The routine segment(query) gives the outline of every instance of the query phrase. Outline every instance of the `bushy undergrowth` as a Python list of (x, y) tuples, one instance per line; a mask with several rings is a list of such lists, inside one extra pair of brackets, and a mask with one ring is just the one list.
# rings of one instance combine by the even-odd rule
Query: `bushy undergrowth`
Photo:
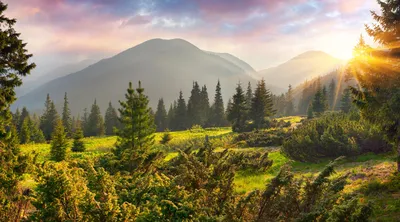
[(235, 142), (245, 141), (248, 146), (251, 147), (263, 147), (274, 146), (278, 146), (282, 145), (286, 133), (284, 130), (280, 129), (275, 129), (277, 130), (258, 130), (251, 132), (241, 133), (235, 138)]
[(316, 162), (322, 159), (329, 158), (336, 158), (340, 156), (355, 156), (360, 154), (369, 152), (380, 153), (390, 151), (391, 147), (384, 139), (383, 135), (378, 128), (361, 119), (358, 114), (329, 113), (319, 118), (307, 121), (302, 125), (292, 132), (288, 139), (284, 142), (282, 150), (285, 154), (294, 160)]

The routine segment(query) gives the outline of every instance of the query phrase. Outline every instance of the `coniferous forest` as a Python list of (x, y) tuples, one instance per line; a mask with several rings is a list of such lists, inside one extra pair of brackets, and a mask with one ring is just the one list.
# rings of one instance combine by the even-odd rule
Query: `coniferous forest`
[[(359, 35), (358, 43), (352, 49), (352, 58), (328, 71), (303, 79), (303, 83), (283, 82), (287, 87), (279, 92), (271, 86), (275, 84), (268, 76), (237, 78), (234, 85), (215, 73), (212, 85), (201, 76), (188, 82), (184, 76), (177, 90), (168, 84), (160, 85), (137, 78), (134, 68), (126, 84), (118, 86), (119, 100), (111, 100), (105, 96), (110, 90), (97, 94), (84, 106), (77, 107), (79, 97), (73, 89), (57, 92), (44, 91), (39, 110), (30, 103), (19, 104), (19, 89), (36, 70), (35, 55), (28, 47), (36, 41), (24, 35), (25, 29), (18, 27), (19, 21), (11, 16), (16, 10), (0, 0), (0, 221), (326, 221), (400, 221), (400, 2), (396, 0), (377, 1), (377, 8), (370, 11), (371, 23), (364, 24), (366, 35)], [(224, 61), (224, 68), (235, 65), (238, 59), (229, 54), (202, 51), (202, 55), (213, 61)], [(149, 96), (151, 89), (167, 87), (170, 93), (159, 93), (159, 97)], [(96, 63), (83, 70), (108, 70), (107, 64), (96, 69)], [(76, 78), (80, 72), (75, 72), (61, 78), (67, 86), (69, 76)], [(156, 45), (161, 54), (169, 50), (165, 45)], [(56, 80), (46, 83), (63, 90)], [(253, 69), (242, 64), (238, 70), (249, 71)], [(294, 63), (305, 59), (303, 55), (290, 61)], [(179, 51), (181, 46), (176, 41), (172, 49)], [(131, 56), (127, 50), (116, 57)], [(201, 60), (194, 56), (194, 62)]]

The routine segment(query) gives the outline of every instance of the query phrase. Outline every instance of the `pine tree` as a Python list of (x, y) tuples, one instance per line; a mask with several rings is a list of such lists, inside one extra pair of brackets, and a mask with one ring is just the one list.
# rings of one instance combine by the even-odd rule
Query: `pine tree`
[(293, 94), (293, 90), (291, 85), (289, 85), (288, 92), (286, 93), (285, 110), (285, 114), (286, 116), (290, 116), (294, 115), (295, 111), (294, 104), (293, 99), (294, 101)]
[(307, 110), (307, 117), (308, 119), (312, 119), (314, 116), (313, 112), (313, 108), (312, 103), (310, 103)]
[(246, 99), (240, 82), (239, 82), (236, 88), (236, 92), (233, 96), (233, 100), (230, 106), (228, 105), (229, 108), (228, 113), (228, 119), (232, 124), (232, 130), (235, 132), (241, 132), (245, 130), (246, 128), (247, 113), (246, 104)]
[(331, 110), (335, 110), (336, 108), (336, 84), (334, 79), (332, 79), (330, 85), (329, 83), (329, 87), (328, 91), (329, 89), (328, 96), (329, 106)]
[(131, 83), (129, 83), (129, 87), (125, 95), (126, 101), (120, 103), (121, 108), (119, 109), (120, 115), (120, 120), (123, 126), (123, 128), (117, 132), (118, 137), (116, 149), (114, 153), (121, 161), (122, 166), (126, 169), (131, 172), (136, 169), (142, 168), (149, 156), (150, 149), (154, 142), (154, 133), (155, 131), (154, 120), (150, 114), (150, 109), (148, 106), (149, 101), (147, 96), (144, 95), (144, 90), (141, 86), (141, 82), (139, 81), (138, 89), (134, 90)]
[(248, 83), (246, 94), (246, 106), (248, 111), (252, 110), (251, 109), (253, 96), (252, 87), (250, 81)]
[(22, 123), (22, 124), (19, 135), (21, 145), (22, 144), (26, 144), (30, 143), (31, 139), (30, 117), (28, 116), (27, 115)]
[(106, 111), (104, 121), (105, 119), (105, 134), (108, 135), (115, 135), (115, 129), (117, 129), (119, 128), (119, 124), (118, 115), (116, 110), (112, 105), (112, 104), (110, 100), (109, 105)]
[(52, 138), (51, 147), (50, 151), (51, 159), (58, 162), (66, 159), (68, 143), (66, 136), (66, 134), (61, 120), (57, 120), (54, 128), (54, 132), (52, 134)]
[(349, 88), (348, 88), (344, 90), (341, 100), (340, 110), (346, 113), (350, 112), (352, 105), (352, 100), (351, 93)]
[[(184, 100), (182, 91), (180, 91), (179, 97), (177, 102), (177, 106), (175, 112), (175, 118), (174, 116), (175, 123), (174, 123), (176, 131), (177, 130), (186, 130), (189, 125), (187, 119), (187, 112), (185, 100)], [(192, 123), (191, 121), (190, 123)]]
[[(191, 91), (191, 95), (188, 101), (187, 108), (187, 122), (189, 127), (194, 125), (201, 124), (201, 113), (202, 109), (201, 105), (201, 91), (199, 86), (197, 82), (193, 82), (193, 87)], [(178, 102), (179, 104), (179, 99)]]
[(69, 104), (67, 94), (65, 91), (64, 102), (64, 103), (62, 115), (62, 120), (65, 131), (67, 135), (67, 137), (71, 137), (72, 135), (72, 126), (71, 113), (69, 108)]
[(92, 106), (91, 111), (88, 117), (87, 124), (87, 135), (90, 136), (100, 136), (104, 135), (104, 124), (102, 116), (100, 110), (99, 106), (97, 104), (96, 100), (95, 100), (93, 105)]
[(70, 149), (74, 152), (84, 152), (86, 148), (84, 142), (82, 141), (83, 137), (83, 132), (80, 126), (81, 125), (77, 125), (74, 135), (74, 139), (72, 148)]
[(206, 126), (207, 121), (209, 117), (210, 109), (210, 105), (209, 100), (208, 93), (206, 85), (204, 85), (201, 90), (200, 95), (200, 120), (199, 124), (202, 126)]
[(45, 104), (45, 109), (43, 114), (41, 117), (40, 128), (42, 131), (47, 141), (51, 139), (51, 136), (54, 130), (54, 127), (56, 123), (59, 118), (58, 114), (53, 101), (50, 98), (49, 94), (47, 94), (47, 96)]
[(26, 107), (23, 107), (22, 111), (20, 116), (18, 126), (20, 127), (17, 127), (17, 130), (20, 134), (22, 126), (24, 121), (25, 121), (26, 118), (30, 116), (29, 112)]
[(161, 97), (158, 102), (156, 114), (155, 112), (155, 120), (156, 128), (157, 132), (161, 132), (168, 128), (168, 124), (167, 114), (164, 103), (164, 101)]
[(376, 22), (371, 26), (366, 25), (366, 30), (369, 36), (373, 38), (375, 42), (379, 44), (379, 48), (375, 49), (367, 45), (361, 36), (359, 43), (354, 50), (355, 58), (349, 63), (349, 74), (357, 80), (361, 89), (351, 88), (356, 104), (360, 109), (364, 118), (380, 127), (381, 131), (385, 133), (387, 138), (397, 147), (397, 169), (400, 173), (400, 97), (400, 91), (399, 87), (400, 83), (400, 71), (399, 67), (400, 49), (399, 39), (400, 27), (400, 13), (398, 0), (388, 0), (386, 1), (377, 1), (381, 8), (381, 13), (371, 12), (372, 17)]
[(80, 124), (82, 131), (83, 129), (84, 136), (87, 137), (88, 135), (88, 124), (89, 114), (86, 107), (85, 109), (84, 107), (84, 112), (82, 117), (80, 121), (81, 122), (81, 126)]
[(36, 115), (34, 114), (32, 118), (29, 119), (29, 127), (31, 130), (31, 141), (37, 143), (42, 143), (46, 141), (46, 140), (43, 133), (40, 129), (39, 127), (40, 121)]
[(226, 126), (227, 124), (227, 122), (225, 114), (224, 105), (221, 90), (220, 82), (218, 79), (218, 82), (216, 86), (215, 94), (214, 98), (214, 102), (211, 108), (210, 118), (208, 122), (209, 122), (208, 125), (210, 126), (217, 127)]
[(275, 114), (275, 110), (273, 108), (272, 96), (270, 92), (266, 87), (264, 79), (262, 79), (262, 80), (258, 82), (257, 87), (254, 93), (254, 96), (252, 100), (252, 106), (250, 111), (250, 115), (252, 120), (255, 127), (259, 129), (265, 127), (265, 121), (266, 117), (269, 117), (274, 115)]
[(12, 121), (13, 123), (17, 130), (19, 127), (19, 123), (21, 115), (21, 113), (18, 107), (15, 112), (15, 113), (12, 114)]
[(324, 109), (324, 111), (329, 110), (329, 107), (328, 94), (326, 87), (324, 86), (322, 90), (322, 101)]
[(20, 39), (20, 35), (14, 28), (16, 21), (5, 16), (5, 12), (7, 9), (7, 5), (0, 1), (0, 46), (1, 50), (0, 57), (0, 125), (0, 200), (0, 221), (19, 221), (23, 220), (22, 215), (14, 212), (21, 212), (25, 211), (24, 205), (28, 205), (27, 198), (22, 196), (19, 180), (26, 171), (27, 167), (27, 157), (22, 154), (18, 147), (18, 139), (10, 110), (10, 106), (16, 99), (15, 88), (22, 84), (22, 77), (29, 75), (35, 64), (28, 61), (33, 56), (27, 52), (25, 43)]
[(176, 101), (174, 101), (173, 104), (170, 104), (170, 107), (168, 111), (167, 118), (167, 123), (168, 127), (166, 128), (170, 129), (174, 129), (176, 128), (174, 124), (175, 124), (175, 115), (176, 105)]

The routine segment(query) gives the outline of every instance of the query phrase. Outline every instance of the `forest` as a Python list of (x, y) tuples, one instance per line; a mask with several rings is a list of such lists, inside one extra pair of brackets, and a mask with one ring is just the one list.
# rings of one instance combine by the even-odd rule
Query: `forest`
[(15, 28), (17, 20), (6, 16), (7, 4), (0, 1), (0, 173), (0, 221), (339, 221), (400, 221), (400, 5), (398, 0), (379, 1), (381, 11), (370, 11), (375, 23), (364, 25), (367, 33), (377, 45), (368, 45), (362, 35), (353, 50), (353, 57), (347, 64), (337, 68), (329, 78), (320, 76), (304, 82), (300, 87), (289, 85), (285, 93), (275, 94), (269, 89), (266, 78), (257, 79), (256, 84), (240, 81), (230, 87), (235, 89), (228, 101), (224, 101), (221, 81), (215, 77), (215, 85), (202, 85), (199, 80), (193, 80), (190, 95), (184, 95), (183, 91), (176, 92), (176, 99), (169, 105), (161, 97), (153, 110), (145, 87), (138, 78), (120, 87), (124, 93), (124, 98), (118, 101), (108, 101), (108, 109), (102, 110), (98, 103), (102, 98), (94, 98), (90, 107), (79, 107), (80, 114), (73, 116), (70, 105), (69, 92), (64, 92), (63, 106), (59, 109), (49, 93), (43, 100), (42, 112), (21, 106), (12, 111), (11, 106), (17, 99), (16, 90), (37, 66), (31, 60), (35, 55), (28, 53), (27, 44)]

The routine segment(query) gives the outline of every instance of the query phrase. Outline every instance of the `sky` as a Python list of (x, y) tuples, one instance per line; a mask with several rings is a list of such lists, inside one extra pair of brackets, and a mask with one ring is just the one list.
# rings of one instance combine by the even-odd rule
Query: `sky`
[(230, 53), (245, 61), (258, 70), (277, 65), (303, 52), (310, 50), (321, 50), (341, 59), (351, 58), (351, 52), (359, 37), (364, 31), (364, 24), (371, 24), (370, 10), (380, 10), (375, 0), (2, 0), (9, 6), (6, 15), (17, 19), (16, 30), (21, 33), (21, 38), (28, 43), (27, 47), (30, 53), (34, 54), (34, 61), (38, 66), (36, 72), (43, 73), (63, 64), (76, 62), (86, 59), (100, 59), (109, 57), (152, 38), (182, 38), (205, 50)]

